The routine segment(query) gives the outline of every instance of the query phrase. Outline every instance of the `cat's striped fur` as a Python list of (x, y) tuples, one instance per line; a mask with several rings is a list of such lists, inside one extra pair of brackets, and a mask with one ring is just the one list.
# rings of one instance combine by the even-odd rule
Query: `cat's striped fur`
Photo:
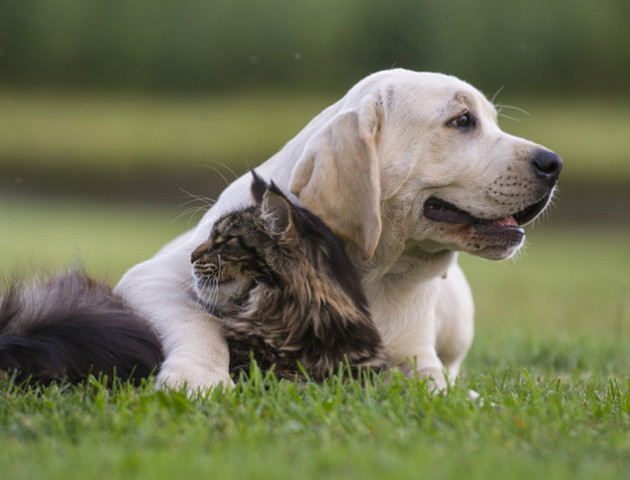
[(253, 172), (252, 190), (255, 206), (227, 214), (216, 222), (207, 241), (198, 247), (192, 254), (193, 273), (196, 279), (196, 293), (201, 304), (222, 320), (230, 352), (230, 371), (234, 373), (249, 368), (251, 355), (263, 371), (272, 368), (278, 378), (292, 378), (300, 374), (299, 363), (311, 379), (321, 381), (345, 361), (354, 371), (359, 367), (383, 368), (388, 365), (379, 333), (371, 321), (366, 299), (357, 274), (346, 255), (343, 244), (320, 219), (308, 211), (291, 203), (273, 183), (269, 186)]

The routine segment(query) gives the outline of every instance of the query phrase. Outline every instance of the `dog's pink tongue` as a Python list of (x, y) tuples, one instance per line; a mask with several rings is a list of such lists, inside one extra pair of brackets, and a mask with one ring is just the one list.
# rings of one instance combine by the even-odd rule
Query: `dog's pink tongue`
[(493, 223), (494, 226), (511, 227), (515, 227), (519, 226), (516, 220), (513, 216), (509, 216), (502, 219), (496, 220)]
[(483, 223), (475, 224), (475, 229), (480, 232), (485, 233), (492, 233), (503, 232), (507, 230), (514, 231), (519, 231), (520, 233), (524, 233), (524, 231), (518, 224), (514, 217), (510, 216), (504, 218), (495, 220), (488, 222)]

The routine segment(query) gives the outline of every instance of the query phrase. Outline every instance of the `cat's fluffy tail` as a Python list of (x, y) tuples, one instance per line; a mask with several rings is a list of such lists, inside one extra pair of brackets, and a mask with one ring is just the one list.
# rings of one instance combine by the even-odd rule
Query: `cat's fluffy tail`
[(46, 383), (63, 378), (74, 383), (84, 380), (91, 374), (97, 376), (101, 374), (137, 383), (157, 370), (163, 358), (161, 344), (156, 334), (144, 319), (125, 305), (121, 298), (114, 294), (108, 285), (91, 279), (80, 272), (72, 271), (48, 279), (35, 281), (27, 284), (23, 281), (14, 281), (4, 292), (0, 292), (0, 371), (15, 371), (19, 381), (26, 380)]

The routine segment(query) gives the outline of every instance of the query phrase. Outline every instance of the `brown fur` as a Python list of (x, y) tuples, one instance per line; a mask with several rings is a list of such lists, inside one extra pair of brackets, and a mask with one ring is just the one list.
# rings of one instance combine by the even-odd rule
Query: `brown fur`
[[(272, 368), (278, 378), (292, 378), (300, 374), (300, 364), (311, 379), (320, 381), (345, 360), (354, 372), (359, 367), (383, 368), (387, 365), (380, 336), (371, 320), (357, 274), (346, 256), (342, 242), (313, 214), (292, 204), (273, 184), (269, 186), (255, 175), (251, 192), (256, 202), (255, 206), (228, 214), (217, 221), (208, 240), (192, 253), (193, 271), (197, 281), (196, 289), (200, 302), (222, 320), (230, 351), (230, 372), (235, 373), (249, 368), (251, 356), (264, 371)], [(228, 295), (221, 293), (231, 281)]]

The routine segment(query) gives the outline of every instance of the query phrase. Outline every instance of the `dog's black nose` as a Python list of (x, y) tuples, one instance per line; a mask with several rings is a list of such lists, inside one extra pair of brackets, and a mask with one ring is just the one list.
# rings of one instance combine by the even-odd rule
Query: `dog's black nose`
[(553, 185), (557, 180), (563, 165), (563, 161), (558, 155), (551, 151), (540, 148), (532, 159), (532, 166), (537, 177), (548, 182), (549, 185)]

